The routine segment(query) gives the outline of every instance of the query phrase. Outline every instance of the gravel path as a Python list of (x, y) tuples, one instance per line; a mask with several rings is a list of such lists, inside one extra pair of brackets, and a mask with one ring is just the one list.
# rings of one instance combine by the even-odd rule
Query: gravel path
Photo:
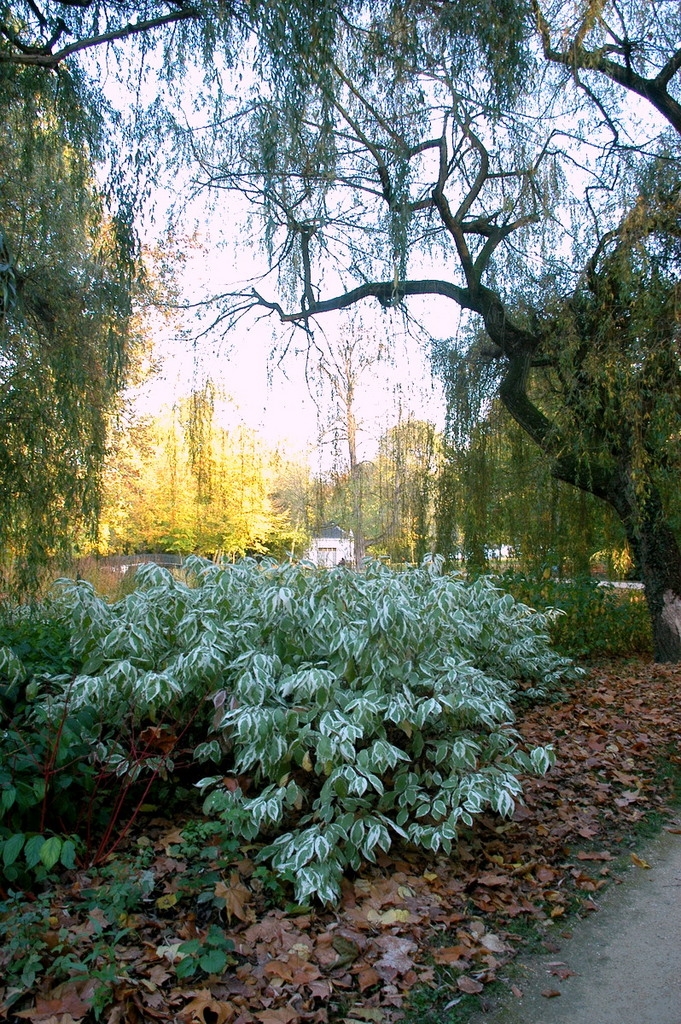
[[(557, 951), (523, 959), (515, 984), (523, 993), (472, 1017), (469, 1024), (681, 1024), (681, 835), (667, 830), (640, 855), (651, 869), (632, 866), (619, 885), (612, 885), (599, 901), (599, 911), (572, 926), (572, 938), (563, 939), (556, 930)], [(565, 974), (574, 972), (562, 980), (554, 971)], [(681, 829), (678, 823), (667, 828)], [(549, 997), (541, 993), (560, 993)]]

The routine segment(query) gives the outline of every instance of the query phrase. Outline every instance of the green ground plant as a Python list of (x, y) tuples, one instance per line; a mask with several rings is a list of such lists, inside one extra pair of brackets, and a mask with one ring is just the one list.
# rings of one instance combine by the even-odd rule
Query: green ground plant
[(130, 912), (138, 909), (153, 887), (153, 873), (148, 870), (151, 851), (142, 850), (124, 860), (113, 859), (94, 877), (83, 876), (84, 883), (72, 905), (73, 913), (62, 920), (54, 911), (52, 891), (48, 888), (27, 900), (25, 893), (10, 890), (0, 905), (0, 974), (7, 987), (5, 1006), (10, 1007), (44, 977), (49, 976), (53, 984), (62, 982), (87, 981), (92, 988), (89, 998), (96, 1020), (113, 997), (115, 984), (125, 976), (126, 966), (117, 959), (117, 948), (131, 932), (123, 923)]

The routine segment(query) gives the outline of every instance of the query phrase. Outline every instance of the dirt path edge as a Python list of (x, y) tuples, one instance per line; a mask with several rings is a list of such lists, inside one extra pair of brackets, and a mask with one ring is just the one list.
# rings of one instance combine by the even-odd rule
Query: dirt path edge
[[(632, 865), (619, 884), (612, 884), (598, 901), (599, 911), (571, 925), (572, 938), (561, 938), (558, 925), (547, 932), (560, 948), (558, 952), (522, 958), (514, 964), (514, 984), (524, 993), (521, 999), (510, 994), (487, 1012), (474, 1013), (468, 1024), (681, 1024), (681, 835), (668, 830), (681, 828), (678, 822), (668, 824), (665, 830), (638, 855), (651, 866), (647, 869)], [(565, 968), (575, 973), (562, 980), (551, 970)], [(550, 991), (561, 993), (550, 998), (541, 993)]]

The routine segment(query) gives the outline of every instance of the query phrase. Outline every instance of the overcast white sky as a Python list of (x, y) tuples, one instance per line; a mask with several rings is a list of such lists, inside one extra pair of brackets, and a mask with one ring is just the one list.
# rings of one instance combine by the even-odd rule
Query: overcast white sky
[[(240, 421), (261, 433), (268, 445), (279, 445), (292, 454), (308, 450), (313, 464), (319, 464), (317, 448), (327, 424), (328, 391), (320, 390), (320, 379), (310, 372), (315, 359), (307, 359), (308, 340), (302, 330), (283, 329), (275, 316), (263, 318), (248, 313), (233, 329), (191, 342), (202, 326), (191, 311), (181, 315), (188, 334), (160, 327), (154, 333), (159, 373), (141, 388), (136, 405), (142, 412), (152, 413), (186, 395), (207, 375), (231, 402), (221, 408), (227, 426)], [(365, 373), (357, 390), (356, 415), (360, 428), (360, 459), (373, 457), (378, 439), (387, 429), (410, 416), (431, 420), (440, 429), (444, 424), (444, 401), (441, 386), (431, 376), (426, 343), (408, 334), (400, 312), (383, 313), (377, 302), (368, 301), (351, 313), (329, 314), (319, 320), (314, 336), (320, 347), (329, 348), (344, 334), (360, 326), (368, 339), (383, 340), (391, 357)], [(188, 230), (200, 223), (181, 277), (185, 302), (193, 303), (207, 296), (243, 287), (266, 268), (256, 247), (245, 247), (238, 217), (208, 216), (202, 211), (188, 221)], [(418, 316), (427, 309), (430, 331), (439, 336), (456, 333), (457, 309), (450, 300), (412, 300), (410, 310)], [(151, 228), (144, 239), (152, 246), (156, 241)], [(280, 353), (290, 340), (286, 353), (279, 363), (275, 352)]]

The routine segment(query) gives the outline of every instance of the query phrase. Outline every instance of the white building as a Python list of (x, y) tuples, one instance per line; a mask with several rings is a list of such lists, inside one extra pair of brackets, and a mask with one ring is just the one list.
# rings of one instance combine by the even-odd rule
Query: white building
[(317, 534), (312, 539), (310, 547), (304, 557), (319, 566), (328, 568), (343, 564), (343, 565), (354, 566), (355, 561), (354, 550), (354, 540), (352, 531), (347, 532), (334, 523), (328, 523), (321, 527)]

